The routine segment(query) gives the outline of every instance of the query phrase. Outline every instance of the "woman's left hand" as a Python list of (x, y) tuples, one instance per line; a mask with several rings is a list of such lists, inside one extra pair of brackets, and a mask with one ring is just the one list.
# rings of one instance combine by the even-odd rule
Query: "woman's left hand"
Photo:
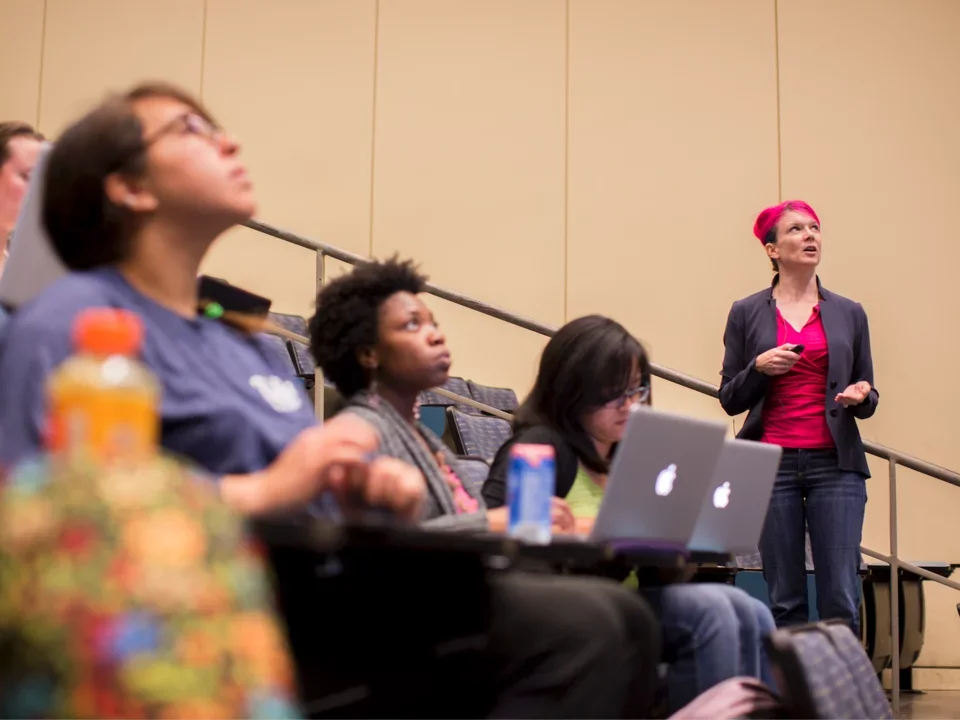
[(575, 532), (579, 535), (588, 536), (592, 533), (595, 523), (595, 517), (590, 517), (580, 516), (575, 518)]
[(849, 385), (844, 391), (836, 395), (835, 401), (846, 407), (848, 407), (861, 404), (867, 397), (872, 389), (870, 384), (866, 381), (862, 381)]

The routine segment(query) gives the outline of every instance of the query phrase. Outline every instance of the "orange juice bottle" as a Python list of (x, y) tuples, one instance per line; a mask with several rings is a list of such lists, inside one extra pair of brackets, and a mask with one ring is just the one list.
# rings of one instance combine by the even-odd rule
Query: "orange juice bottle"
[(159, 384), (150, 371), (137, 359), (143, 341), (143, 326), (138, 316), (128, 311), (105, 308), (91, 308), (79, 314), (74, 325), (74, 343), (77, 353), (65, 361), (51, 377), (48, 383), (49, 424), (47, 441), (48, 449), (55, 455), (84, 458), (99, 463), (143, 460), (155, 454), (158, 443), (158, 415), (160, 396)]

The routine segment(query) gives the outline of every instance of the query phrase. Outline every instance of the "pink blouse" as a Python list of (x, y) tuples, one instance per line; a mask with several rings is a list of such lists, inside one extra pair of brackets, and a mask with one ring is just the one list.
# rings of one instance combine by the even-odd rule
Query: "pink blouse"
[(763, 441), (792, 449), (813, 449), (832, 448), (835, 444), (826, 421), (826, 392), (829, 356), (827, 342), (818, 304), (800, 332), (794, 329), (777, 310), (778, 344), (802, 344), (804, 348), (799, 360), (787, 374), (773, 378), (763, 408)]

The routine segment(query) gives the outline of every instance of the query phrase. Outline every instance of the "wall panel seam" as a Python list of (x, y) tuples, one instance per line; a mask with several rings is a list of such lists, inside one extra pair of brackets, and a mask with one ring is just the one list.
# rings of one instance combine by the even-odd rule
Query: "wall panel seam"
[(782, 131), (781, 120), (781, 93), (780, 86), (781, 82), (780, 67), (779, 28), (779, 0), (774, 0), (774, 40), (776, 95), (777, 150), (777, 194), (778, 202), (783, 201), (782, 172), (782, 142), (781, 135)]
[(375, 184), (376, 143), (377, 111), (378, 77), (379, 37), (380, 0), (374, 0), (373, 55), (373, 65), (372, 88), (370, 166), (370, 191), (369, 214), (368, 257), (373, 257), (374, 223)]
[(44, 63), (47, 17), (48, 4), (49, 0), (44, 0), (41, 28), (40, 37), (40, 51), (38, 79), (38, 93), (36, 114), (35, 121), (35, 126), (39, 131), (41, 128), (41, 114), (43, 85)]
[(209, 0), (204, 0), (203, 5), (203, 10), (201, 32), (200, 76), (199, 81), (199, 96), (204, 102), (204, 86), (207, 36)]

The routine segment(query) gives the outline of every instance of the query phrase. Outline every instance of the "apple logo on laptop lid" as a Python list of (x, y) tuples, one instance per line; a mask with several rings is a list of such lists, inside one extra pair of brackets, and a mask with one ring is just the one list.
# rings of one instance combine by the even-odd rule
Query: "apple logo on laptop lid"
[(658, 496), (667, 496), (672, 492), (677, 475), (677, 465), (671, 464), (659, 472), (655, 485), (655, 491)]
[(713, 494), (713, 504), (715, 508), (721, 509), (728, 506), (731, 492), (730, 483), (725, 481), (721, 486), (718, 486)]

